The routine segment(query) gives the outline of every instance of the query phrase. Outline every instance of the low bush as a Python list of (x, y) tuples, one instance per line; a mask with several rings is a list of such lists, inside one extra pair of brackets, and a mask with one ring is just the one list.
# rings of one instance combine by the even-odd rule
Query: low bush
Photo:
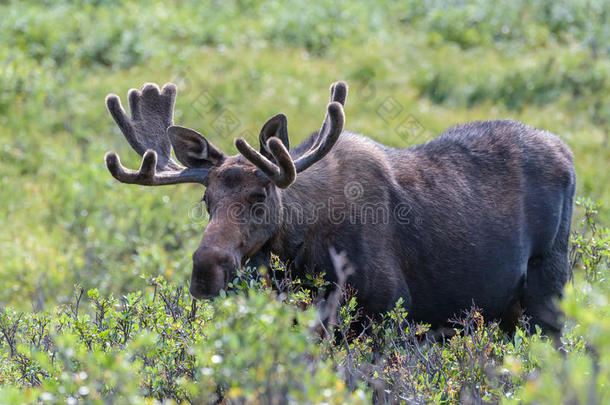
[(275, 276), (286, 271), (276, 259), (271, 282), (252, 271), (244, 272), (230, 285), (231, 290), (212, 301), (194, 302), (184, 287), (168, 284), (162, 277), (144, 278), (142, 291), (118, 298), (101, 296), (97, 289), (86, 291), (77, 286), (69, 304), (44, 313), (20, 313), (6, 307), (0, 315), (1, 398), (9, 403), (38, 402), (144, 403), (150, 399), (195, 403), (209, 403), (222, 400), (228, 403), (367, 403), (371, 401), (416, 403), (433, 402), (559, 402), (567, 400), (586, 403), (609, 400), (610, 314), (608, 310), (608, 262), (610, 255), (609, 231), (596, 225), (594, 205), (584, 199), (585, 219), (583, 228), (573, 236), (572, 258), (577, 273), (562, 303), (568, 320), (559, 347), (538, 333), (528, 336), (525, 317), (513, 335), (505, 335), (494, 322), (485, 322), (484, 313), (475, 308), (457, 315), (452, 328), (433, 334), (426, 325), (410, 323), (400, 301), (380, 322), (370, 322), (358, 310), (354, 292), (347, 286), (341, 289), (341, 306), (334, 306), (332, 297), (324, 300), (320, 289), (326, 287), (321, 277), (291, 280)]

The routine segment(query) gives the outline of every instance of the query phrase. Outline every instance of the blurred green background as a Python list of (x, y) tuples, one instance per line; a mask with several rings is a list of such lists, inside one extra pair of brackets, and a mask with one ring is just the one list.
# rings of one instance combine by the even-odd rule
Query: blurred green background
[[(346, 128), (387, 144), (405, 147), (428, 140), (454, 124), (483, 119), (511, 118), (557, 133), (575, 152), (579, 196), (609, 202), (610, 59), (610, 2), (602, 0), (516, 1), (511, 2), (416, 0), (380, 2), (362, 1), (143, 1), (87, 0), (0, 1), (0, 303), (24, 310), (42, 310), (67, 300), (75, 283), (117, 295), (142, 288), (144, 275), (159, 275), (184, 286), (190, 274), (190, 259), (206, 223), (192, 215), (204, 190), (195, 184), (151, 188), (123, 185), (111, 178), (102, 158), (107, 150), (117, 150), (128, 168), (140, 164), (105, 109), (104, 96), (114, 91), (125, 101), (127, 91), (146, 82), (176, 82), (179, 88), (174, 123), (195, 128), (228, 153), (234, 153), (233, 137), (246, 135), (253, 143), (264, 120), (277, 113), (286, 113), (293, 145), (321, 126), (330, 83), (341, 78), (351, 84), (346, 110)], [(599, 221), (608, 224), (610, 210), (602, 208)]]

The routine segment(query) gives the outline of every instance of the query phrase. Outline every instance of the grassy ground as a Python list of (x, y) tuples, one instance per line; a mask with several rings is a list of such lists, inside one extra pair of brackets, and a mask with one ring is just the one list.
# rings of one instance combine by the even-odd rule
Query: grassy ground
[[(599, 274), (574, 287), (575, 291), (591, 291), (602, 300), (594, 303), (575, 293), (568, 302), (585, 335), (599, 333), (607, 349), (607, 323), (597, 331), (594, 320), (584, 321), (579, 316), (607, 313), (607, 259), (594, 260), (608, 254), (603, 227), (610, 222), (610, 23), (610, 8), (605, 1), (516, 1), (504, 6), (482, 1), (331, 2), (191, 1), (0, 1), (0, 208), (0, 303), (12, 318), (14, 310), (27, 312), (26, 318), (45, 312), (56, 325), (56, 311), (73, 301), (74, 284), (97, 291), (104, 297), (155, 290), (144, 280), (161, 274), (175, 288), (186, 285), (190, 272), (190, 257), (206, 225), (191, 215), (203, 192), (200, 186), (180, 185), (154, 189), (119, 184), (106, 171), (102, 157), (107, 150), (117, 150), (126, 164), (136, 168), (140, 158), (132, 152), (106, 111), (103, 100), (110, 91), (125, 97), (127, 91), (146, 82), (176, 82), (179, 86), (175, 123), (197, 129), (226, 152), (234, 153), (234, 136), (256, 137), (266, 119), (279, 112), (287, 114), (291, 139), (296, 143), (321, 125), (330, 82), (343, 78), (351, 85), (346, 110), (347, 128), (391, 145), (405, 147), (430, 139), (454, 124), (481, 119), (512, 118), (559, 134), (575, 152), (579, 196), (606, 203), (596, 213), (598, 234), (585, 233), (576, 279), (585, 279), (582, 269)], [(441, 400), (458, 400), (463, 381), (457, 379)], [(29, 385), (6, 370), (0, 380), (18, 386)], [(340, 372), (333, 382), (338, 393), (349, 379)], [(135, 393), (163, 399), (163, 391), (140, 391), (136, 383)], [(577, 334), (569, 338), (581, 342), (578, 357), (591, 361), (584, 353), (584, 340)], [(229, 128), (218, 126), (226, 117), (238, 120)], [(12, 358), (6, 338), (2, 343), (3, 356)], [(203, 333), (192, 340), (208, 350)], [(513, 382), (526, 386), (525, 370)], [(575, 226), (584, 218), (581, 207), (576, 211)], [(324, 370), (336, 374), (338, 365), (331, 362)], [(143, 338), (135, 330), (126, 340)], [(185, 379), (207, 380), (204, 373)], [(310, 339), (305, 330), (294, 339)], [(529, 372), (545, 360), (540, 361), (524, 368)], [(520, 352), (516, 359), (529, 358), (529, 352)], [(491, 400), (511, 398), (499, 393)], [(500, 360), (498, 367), (511, 368)]]

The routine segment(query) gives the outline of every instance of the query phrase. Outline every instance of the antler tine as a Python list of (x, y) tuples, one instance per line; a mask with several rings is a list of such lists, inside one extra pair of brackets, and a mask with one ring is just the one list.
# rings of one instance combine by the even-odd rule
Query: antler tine
[(346, 99), (348, 91), (348, 87), (346, 82), (342, 81), (339, 81), (332, 84), (330, 89), (331, 91), (331, 102), (335, 101), (340, 103), (343, 106), (345, 106)]
[[(337, 102), (344, 106), (345, 104), (348, 92), (348, 87), (346, 82), (342, 81), (334, 82), (330, 87), (330, 102)], [(325, 138), (325, 134), (328, 130), (329, 122), (329, 116), (330, 115), (326, 114), (323, 124), (317, 136), (310, 149), (314, 149), (318, 148)]]
[(332, 101), (327, 108), (327, 118), (324, 123), (321, 130), (316, 143), (313, 147), (302, 156), (294, 162), (298, 174), (306, 169), (324, 157), (329, 152), (336, 142), (343, 129), (344, 123), (344, 111), (341, 103), (337, 101)]
[(177, 163), (171, 156), (172, 146), (166, 130), (173, 124), (173, 110), (177, 89), (173, 83), (168, 83), (161, 90), (156, 84), (146, 83), (140, 90), (132, 89), (128, 92), (128, 98), (131, 116), (127, 115), (117, 95), (111, 94), (106, 97), (106, 106), (112, 117), (131, 146), (142, 158), (141, 168), (136, 171), (124, 167), (121, 163), (118, 155), (113, 152), (107, 153), (105, 157), (106, 165), (113, 176), (118, 180), (125, 183), (147, 185), (151, 186), (192, 182), (203, 183), (209, 169), (205, 168), (187, 168)]
[(138, 171), (132, 170), (125, 167), (121, 164), (119, 156), (113, 152), (108, 152), (105, 156), (106, 165), (111, 174), (118, 180), (124, 183), (152, 186), (168, 185), (188, 182), (199, 183), (203, 184), (209, 169), (197, 169), (185, 168), (181, 170), (156, 172), (157, 154), (154, 150), (149, 149), (144, 153), (141, 165)]
[(271, 137), (267, 142), (267, 148), (278, 163), (277, 165), (272, 162), (253, 148), (242, 138), (235, 139), (235, 145), (240, 153), (257, 167), (272, 181), (280, 188), (285, 188), (294, 182), (297, 172), (293, 161), (288, 151), (281, 141), (275, 137)]

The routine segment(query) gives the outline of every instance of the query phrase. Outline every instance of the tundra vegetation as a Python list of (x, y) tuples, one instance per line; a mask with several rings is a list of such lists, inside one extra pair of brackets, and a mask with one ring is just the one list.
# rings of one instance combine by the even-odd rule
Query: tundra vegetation
[[(609, 229), (610, 37), (610, 3), (591, 0), (494, 3), (479, 1), (332, 2), (194, 1), (0, 1), (0, 233), (0, 403), (147, 403), (166, 400), (199, 403), (224, 398), (227, 403), (367, 403), (394, 399), (408, 403), (441, 402), (607, 403), (610, 399)], [(578, 184), (570, 257), (573, 274), (561, 306), (566, 315), (559, 348), (539, 333), (527, 335), (525, 317), (513, 336), (506, 335), (478, 309), (455, 315), (455, 327), (463, 331), (442, 343), (428, 341), (424, 324), (410, 324), (400, 304), (360, 336), (351, 336), (350, 324), (360, 317), (353, 291), (346, 287), (333, 329), (321, 333), (316, 304), (324, 281), (312, 276), (285, 282), (261, 279), (257, 273), (244, 271), (232, 282), (232, 289), (213, 300), (194, 303), (188, 293), (192, 254), (207, 223), (200, 204), (202, 186), (172, 186), (149, 190), (123, 186), (109, 175), (101, 158), (108, 148), (118, 151), (127, 167), (137, 167), (141, 158), (132, 152), (103, 108), (105, 94), (122, 93), (145, 81), (178, 83), (176, 123), (197, 129), (222, 150), (234, 152), (233, 137), (243, 136), (253, 145), (264, 120), (279, 112), (285, 113), (294, 145), (320, 126), (320, 107), (327, 104), (325, 86), (340, 78), (350, 82), (350, 98), (346, 104), (347, 128), (393, 146), (404, 147), (427, 141), (452, 125), (480, 119), (512, 118), (560, 135), (574, 153)], [(274, 269), (281, 273), (284, 266), (274, 257)], [(336, 256), (336, 267), (349, 266)]]

